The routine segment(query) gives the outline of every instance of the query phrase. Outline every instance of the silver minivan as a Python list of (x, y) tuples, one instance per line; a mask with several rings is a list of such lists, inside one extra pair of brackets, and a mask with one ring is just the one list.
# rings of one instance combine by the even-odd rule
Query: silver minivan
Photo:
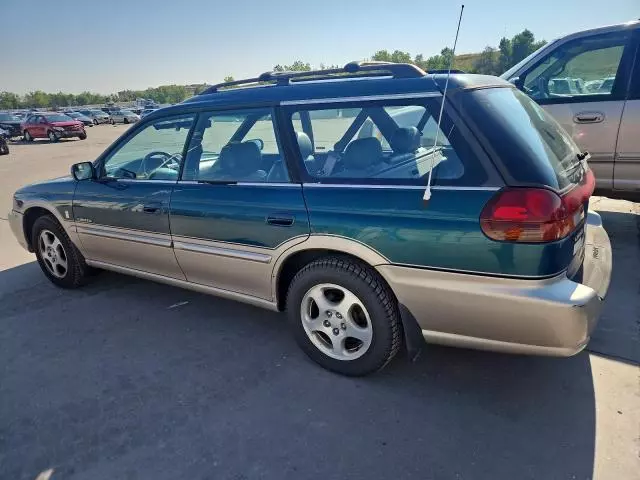
[(591, 156), (589, 163), (595, 173), (599, 192), (607, 195), (636, 200), (640, 197), (640, 20), (627, 23), (577, 32), (550, 42), (501, 75), (528, 94), (556, 118), (583, 150), (590, 152)]

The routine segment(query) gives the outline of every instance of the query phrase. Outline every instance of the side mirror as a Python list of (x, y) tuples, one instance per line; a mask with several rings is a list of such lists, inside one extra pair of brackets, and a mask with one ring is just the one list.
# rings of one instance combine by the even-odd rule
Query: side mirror
[(78, 181), (88, 180), (96, 178), (95, 171), (93, 164), (90, 162), (83, 162), (72, 165), (71, 169), (71, 173), (74, 179)]
[(264, 147), (264, 141), (261, 139), (249, 139), (251, 140), (247, 140), (247, 142), (251, 142), (255, 143), (258, 147), (260, 151), (262, 151)]

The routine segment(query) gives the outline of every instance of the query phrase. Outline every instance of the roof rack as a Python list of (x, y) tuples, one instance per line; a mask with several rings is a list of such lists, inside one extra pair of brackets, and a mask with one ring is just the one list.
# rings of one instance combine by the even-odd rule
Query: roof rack
[(417, 78), (425, 76), (426, 72), (415, 65), (406, 63), (398, 63), (371, 61), (354, 61), (347, 64), (342, 68), (307, 71), (291, 71), (277, 72), (271, 71), (263, 73), (258, 77), (221, 83), (211, 86), (199, 94), (202, 95), (215, 93), (221, 90), (240, 85), (248, 87), (264, 84), (289, 85), (296, 82), (351, 78), (372, 77)]

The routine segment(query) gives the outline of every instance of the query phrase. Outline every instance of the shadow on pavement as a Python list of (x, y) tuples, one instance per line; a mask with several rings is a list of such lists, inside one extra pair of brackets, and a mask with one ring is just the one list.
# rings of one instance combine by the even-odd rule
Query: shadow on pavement
[(289, 337), (283, 316), (244, 305), (106, 272), (81, 291), (60, 291), (45, 281), (34, 262), (0, 273), (0, 363), (3, 367), (0, 385), (0, 462), (3, 478), (30, 479), (50, 467), (56, 470), (51, 479), (164, 478), (374, 479), (483, 478), (592, 478), (594, 462), (595, 416), (594, 392), (589, 357), (584, 353), (569, 359), (518, 357), (429, 346), (413, 365), (401, 356), (379, 374), (363, 378), (344, 378), (322, 370), (306, 358)]
[(612, 277), (600, 321), (588, 347), (588, 351), (609, 356), (633, 364), (640, 364), (640, 219), (640, 215), (619, 212), (599, 211), (611, 240), (613, 257), (613, 266)]

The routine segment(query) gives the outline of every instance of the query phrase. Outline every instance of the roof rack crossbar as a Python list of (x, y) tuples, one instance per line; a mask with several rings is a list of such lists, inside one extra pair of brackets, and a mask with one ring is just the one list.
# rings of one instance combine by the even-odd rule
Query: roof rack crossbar
[(289, 85), (290, 81), (323, 80), (347, 78), (390, 76), (394, 78), (415, 78), (422, 77), (427, 74), (414, 64), (368, 61), (348, 63), (342, 68), (306, 71), (265, 72), (258, 77), (221, 83), (210, 86), (199, 95), (210, 94), (229, 87), (240, 86), (250, 86), (267, 83), (274, 83), (278, 85)]

